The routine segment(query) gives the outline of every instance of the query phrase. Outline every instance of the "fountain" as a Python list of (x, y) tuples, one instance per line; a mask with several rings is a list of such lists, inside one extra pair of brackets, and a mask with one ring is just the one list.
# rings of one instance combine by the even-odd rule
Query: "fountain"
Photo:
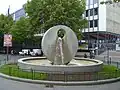
[(78, 47), (78, 41), (76, 36), (72, 30), (68, 27), (63, 25), (58, 25), (51, 28), (47, 31), (46, 32), (43, 37), (42, 42), (42, 48), (43, 52), (46, 57), (34, 57), (22, 58), (18, 60), (18, 64), (19, 68), (24, 69), (32, 70), (30, 69), (32, 69), (37, 72), (44, 72), (48, 74), (54, 74), (54, 78), (58, 78), (57, 76), (63, 77), (62, 80), (64, 77), (61, 75), (65, 74), (67, 75), (79, 73), (79, 74), (86, 73), (92, 73), (100, 71), (102, 68), (103, 62), (98, 60), (85, 58), (74, 57), (77, 51)]

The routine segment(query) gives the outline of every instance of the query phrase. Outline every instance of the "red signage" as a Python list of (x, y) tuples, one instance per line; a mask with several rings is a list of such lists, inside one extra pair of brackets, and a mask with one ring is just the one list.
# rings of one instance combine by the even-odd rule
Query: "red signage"
[(8, 47), (12, 47), (12, 35), (8, 34), (4, 34), (4, 46)]

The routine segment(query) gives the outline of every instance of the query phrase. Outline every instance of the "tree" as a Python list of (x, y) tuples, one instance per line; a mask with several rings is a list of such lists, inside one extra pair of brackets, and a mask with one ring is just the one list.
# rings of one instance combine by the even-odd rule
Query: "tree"
[(11, 16), (7, 16), (2, 14), (0, 16), (0, 47), (4, 46), (3, 45), (3, 40), (4, 34), (6, 34), (10, 33), (10, 29), (14, 22), (12, 17)]
[(23, 43), (25, 39), (30, 39), (31, 37), (30, 27), (29, 23), (29, 19), (24, 17), (21, 18), (17, 21), (15, 23), (12, 27), (10, 31), (11, 31), (11, 33), (13, 36), (13, 40), (18, 41), (22, 43)]
[(0, 16), (0, 34), (10, 33), (8, 32), (10, 32), (10, 28), (11, 28), (14, 22), (12, 17), (10, 16), (6, 16), (2, 14)]
[(42, 30), (46, 31), (47, 30), (51, 27), (55, 25), (65, 25), (69, 27), (77, 34), (78, 38), (80, 38), (80, 34), (81, 34), (79, 30), (82, 30), (87, 24), (87, 20), (84, 19), (83, 16), (82, 16), (85, 10), (85, 0), (31, 0), (30, 2), (29, 0), (25, 6), (25, 10), (28, 15), (28, 16), (30, 19), (30, 24), (31, 24), (33, 28), (32, 29), (34, 33), (38, 33)]
[(120, 0), (106, 0), (108, 1), (103, 1), (99, 3), (101, 4), (110, 4), (119, 3), (120, 1)]

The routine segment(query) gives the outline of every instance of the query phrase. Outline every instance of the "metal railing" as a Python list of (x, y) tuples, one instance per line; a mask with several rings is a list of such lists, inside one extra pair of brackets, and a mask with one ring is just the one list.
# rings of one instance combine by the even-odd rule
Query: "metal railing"
[(111, 65), (116, 67), (120, 69), (120, 62), (116, 61), (114, 61), (113, 62), (112, 57), (104, 57), (104, 60), (102, 60), (105, 65)]
[[(35, 80), (40, 80), (55, 81), (65, 81), (63, 82), (72, 81), (91, 81), (102, 80), (114, 78), (120, 77), (120, 70), (117, 70), (113, 72), (98, 72), (90, 73), (92, 72), (85, 73), (87, 72), (79, 73), (75, 73), (71, 74), (65, 73), (60, 74), (50, 73), (39, 72), (31, 69), (32, 70), (24, 69), (25, 70), (17, 68), (10, 67), (8, 68), (1, 68), (0, 71), (3, 73), (8, 75), (17, 77), (30, 79)], [(6, 71), (3, 71), (4, 70)]]
[[(10, 76), (12, 76), (17, 77), (30, 79), (35, 80), (39, 80), (54, 81), (62, 81), (66, 82), (71, 81), (91, 81), (102, 80), (114, 78), (120, 77), (120, 70), (118, 69), (114, 70), (116, 71), (110, 72), (86, 72), (76, 73), (78, 72), (74, 73), (67, 73), (61, 72), (63, 73), (53, 72), (55, 73), (51, 72), (47, 73), (43, 71), (38, 71), (31, 69), (20, 69), (16, 64), (14, 68), (14, 65), (12, 68), (11, 64), (9, 67), (4, 67), (4, 66), (0, 68), (0, 72), (1, 72)], [(109, 62), (104, 61), (104, 64), (108, 64), (113, 65), (119, 68), (120, 68), (120, 62), (109, 61)], [(4, 60), (2, 60), (1, 62), (0, 60), (0, 65), (4, 65), (8, 63)]]

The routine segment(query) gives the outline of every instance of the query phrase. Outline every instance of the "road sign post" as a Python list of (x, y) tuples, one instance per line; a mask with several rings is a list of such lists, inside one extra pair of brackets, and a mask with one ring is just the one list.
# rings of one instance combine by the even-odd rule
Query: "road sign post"
[(8, 57), (9, 53), (9, 47), (12, 47), (12, 35), (8, 34), (4, 34), (4, 47), (6, 47), (7, 58), (7, 62), (9, 59), (9, 55)]

